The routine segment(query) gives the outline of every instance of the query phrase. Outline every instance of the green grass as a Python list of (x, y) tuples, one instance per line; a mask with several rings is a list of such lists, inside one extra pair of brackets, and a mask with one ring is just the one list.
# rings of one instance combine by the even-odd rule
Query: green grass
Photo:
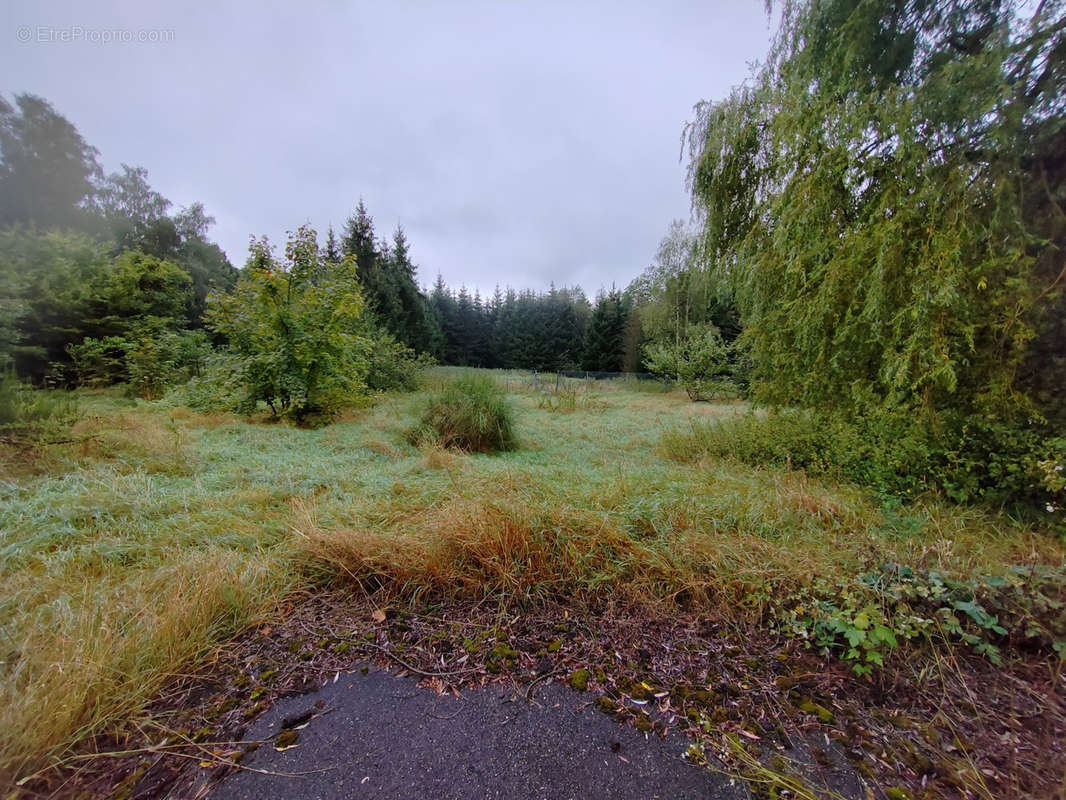
[[(81, 393), (77, 444), (50, 449), (35, 463), (13, 458), (0, 469), (0, 775), (26, 775), (86, 737), (136, 713), (166, 679), (266, 612), (293, 590), (315, 580), (349, 580), (399, 595), (495, 593), (540, 598), (593, 597), (605, 592), (641, 604), (684, 602), (738, 619), (757, 620), (762, 612), (759, 586), (802, 586), (819, 576), (851, 575), (889, 560), (961, 576), (1001, 570), (1005, 564), (1062, 564), (1064, 551), (1057, 538), (988, 512), (916, 503), (902, 516), (859, 488), (816, 481), (800, 473), (708, 461), (678, 464), (659, 451), (663, 434), (694, 421), (743, 413), (743, 405), (692, 404), (682, 395), (632, 391), (623, 384), (594, 386), (597, 402), (562, 415), (538, 406), (540, 395), (519, 375), (495, 374), (514, 406), (520, 449), (493, 456), (464, 454), (405, 439), (426, 399), (426, 394), (388, 395), (326, 427), (309, 430), (132, 401), (107, 392)], [(426, 383), (430, 389), (456, 376), (454, 370), (434, 370)]]
[(408, 437), (414, 443), (430, 443), (467, 452), (487, 453), (517, 449), (518, 444), (514, 431), (514, 413), (505, 391), (496, 381), (484, 376), (466, 376), (447, 383), (429, 398), (422, 412), (420, 422)]

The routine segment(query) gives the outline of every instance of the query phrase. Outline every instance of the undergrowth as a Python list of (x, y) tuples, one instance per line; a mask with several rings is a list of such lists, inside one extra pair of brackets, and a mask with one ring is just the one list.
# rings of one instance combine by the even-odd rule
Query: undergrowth
[(79, 417), (78, 404), (68, 392), (33, 389), (23, 384), (10, 372), (0, 374), (0, 445), (16, 448), (31, 448), (45, 440), (63, 437)]
[[(450, 373), (437, 394), (385, 395), (371, 407), (351, 410), (329, 427), (310, 430), (99, 393), (79, 393), (84, 418), (74, 426), (75, 442), (52, 449), (45, 471), (9, 473), (0, 486), (0, 773), (15, 777), (38, 769), (92, 735), (134, 717), (163, 682), (302, 586), (351, 582), (402, 601), (431, 596), (504, 599), (521, 603), (610, 601), (665, 611), (686, 607), (738, 625), (768, 625), (844, 656), (871, 667), (892, 648), (880, 624), (904, 647), (910, 616), (933, 621), (916, 636), (961, 641), (974, 634), (997, 649), (1049, 655), (1061, 635), (1063, 543), (1053, 535), (1000, 514), (927, 500), (891, 505), (866, 490), (778, 467), (754, 469), (729, 460), (679, 464), (661, 457), (656, 444), (682, 418), (698, 422), (734, 416), (743, 408), (689, 403), (682, 393), (653, 394), (613, 388), (603, 413), (558, 413), (538, 407), (539, 393), (509, 376), (478, 396), (510, 405), (523, 433), (522, 448), (484, 459), (450, 447), (437, 434), (414, 445), (407, 437), (436, 398), (449, 395)], [(960, 627), (956, 632), (939, 609), (948, 609)], [(472, 396), (452, 396), (462, 408)]]
[(663, 435), (662, 452), (675, 460), (691, 462), (706, 457), (732, 458), (749, 465), (800, 468), (813, 475), (856, 482), (886, 497), (912, 500), (931, 491), (958, 503), (982, 503), (1024, 513), (1066, 533), (1066, 438), (1048, 435), (1043, 423), (1026, 419), (1005, 421), (980, 418), (952, 418), (935, 432), (908, 414), (871, 410), (858, 418), (789, 409), (765, 414), (748, 414), (721, 421), (696, 421), (688, 428), (676, 428)]
[(1066, 568), (1041, 565), (1012, 566), (996, 574), (956, 580), (937, 571), (890, 563), (852, 579), (820, 580), (772, 600), (773, 614), (771, 627), (846, 660), (860, 676), (870, 674), (903, 640), (960, 641), (998, 665), (1001, 661), (1001, 647), (1056, 653), (1059, 659), (1066, 659)]

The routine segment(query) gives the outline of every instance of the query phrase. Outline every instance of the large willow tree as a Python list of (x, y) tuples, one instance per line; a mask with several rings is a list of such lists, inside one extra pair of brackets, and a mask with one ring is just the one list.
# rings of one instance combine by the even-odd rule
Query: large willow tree
[(791, 0), (780, 7), (781, 25), (767, 62), (724, 101), (697, 105), (697, 119), (685, 130), (691, 157), (689, 177), (695, 207), (703, 220), (705, 254), (737, 293), (759, 378), (758, 395), (764, 402), (859, 411), (872, 405), (906, 411), (936, 427), (947, 412), (964, 416), (1066, 419), (1066, 303), (1062, 302), (1066, 268), (1066, 98), (1066, 15), (1061, 0), (1030, 5), (982, 0)]

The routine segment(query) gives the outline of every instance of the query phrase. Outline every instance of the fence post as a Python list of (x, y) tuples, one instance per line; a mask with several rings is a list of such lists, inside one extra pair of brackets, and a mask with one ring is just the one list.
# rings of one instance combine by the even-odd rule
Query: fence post
[(534, 390), (539, 390), (539, 383), (537, 370), (533, 370), (533, 386)]

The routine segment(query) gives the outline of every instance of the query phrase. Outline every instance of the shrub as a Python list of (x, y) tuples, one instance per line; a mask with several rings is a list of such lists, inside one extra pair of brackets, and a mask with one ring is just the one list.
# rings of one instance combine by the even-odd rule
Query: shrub
[(240, 358), (229, 351), (222, 350), (211, 354), (206, 358), (197, 375), (193, 376), (186, 384), (176, 387), (167, 395), (166, 400), (170, 405), (184, 405), (202, 412), (241, 412), (246, 398), (245, 389), (241, 381)]
[(870, 673), (902, 640), (937, 639), (962, 642), (995, 663), (1000, 663), (1000, 645), (1005, 642), (1054, 652), (1066, 658), (1066, 569), (1034, 565), (1008, 567), (1004, 573), (957, 581), (935, 570), (916, 569), (890, 562), (855, 579), (817, 580), (809, 587), (771, 600), (772, 627), (841, 657), (860, 675)]
[(199, 373), (211, 350), (206, 334), (202, 331), (160, 330), (157, 324), (148, 323), (132, 331), (126, 336), (111, 336), (98, 339), (89, 337), (76, 344), (68, 345), (67, 350), (72, 362), (71, 366), (55, 365), (62, 374), (65, 383), (81, 386), (100, 387), (128, 381), (132, 392), (145, 399), (158, 399), (169, 386), (186, 381)]
[(78, 343), (67, 345), (67, 351), (72, 363), (66, 374), (68, 384), (92, 387), (108, 386), (127, 379), (126, 356), (132, 344), (125, 338), (117, 335), (100, 338), (87, 337)]
[(374, 391), (386, 391), (391, 390), (412, 391), (418, 388), (419, 378), (423, 369), (432, 364), (432, 358), (423, 354), (417, 354), (410, 348), (397, 341), (389, 334), (381, 333), (373, 336), (369, 357), (369, 368), (366, 379), (367, 388)]
[(210, 296), (207, 317), (208, 325), (228, 339), (230, 349), (238, 358), (237, 367), (244, 394), (239, 409), (250, 414), (263, 401), (276, 416), (288, 416), (298, 420), (332, 413), (366, 392), (372, 333), (353, 258), (336, 265), (320, 262), (315, 231), (306, 225), (290, 236), (283, 261), (278, 261), (266, 239), (252, 243), (250, 259), (233, 293)]
[(168, 386), (186, 381), (193, 376), (199, 375), (211, 351), (205, 332), (200, 331), (168, 331), (155, 335), (145, 335), (132, 342), (126, 352), (126, 371), (132, 389), (141, 397), (147, 399), (159, 399)]
[(684, 388), (692, 401), (700, 401), (737, 396), (739, 386), (733, 381), (734, 359), (733, 348), (725, 342), (715, 327), (708, 327), (702, 330), (691, 330), (685, 338), (676, 342), (661, 342), (650, 345), (646, 348), (645, 366), (653, 372), (674, 377)]
[(470, 452), (485, 452), (516, 450), (517, 442), (514, 430), (513, 410), (501, 388), (488, 377), (467, 377), (445, 384), (441, 391), (430, 399), (421, 417), (420, 425), (412, 432), (412, 440), (427, 441)]
[(691, 430), (666, 432), (661, 442), (665, 454), (678, 460), (694, 460), (704, 456), (728, 457), (755, 466), (773, 465), (805, 470), (811, 474), (825, 474), (873, 488), (880, 495), (911, 498), (932, 489), (957, 502), (984, 502), (1037, 512), (1053, 524), (1060, 524), (1066, 502), (1066, 442), (1035, 422), (960, 416), (934, 431), (907, 414), (876, 408), (857, 416), (799, 411), (779, 411), (762, 416), (754, 414), (717, 421), (693, 423)]

